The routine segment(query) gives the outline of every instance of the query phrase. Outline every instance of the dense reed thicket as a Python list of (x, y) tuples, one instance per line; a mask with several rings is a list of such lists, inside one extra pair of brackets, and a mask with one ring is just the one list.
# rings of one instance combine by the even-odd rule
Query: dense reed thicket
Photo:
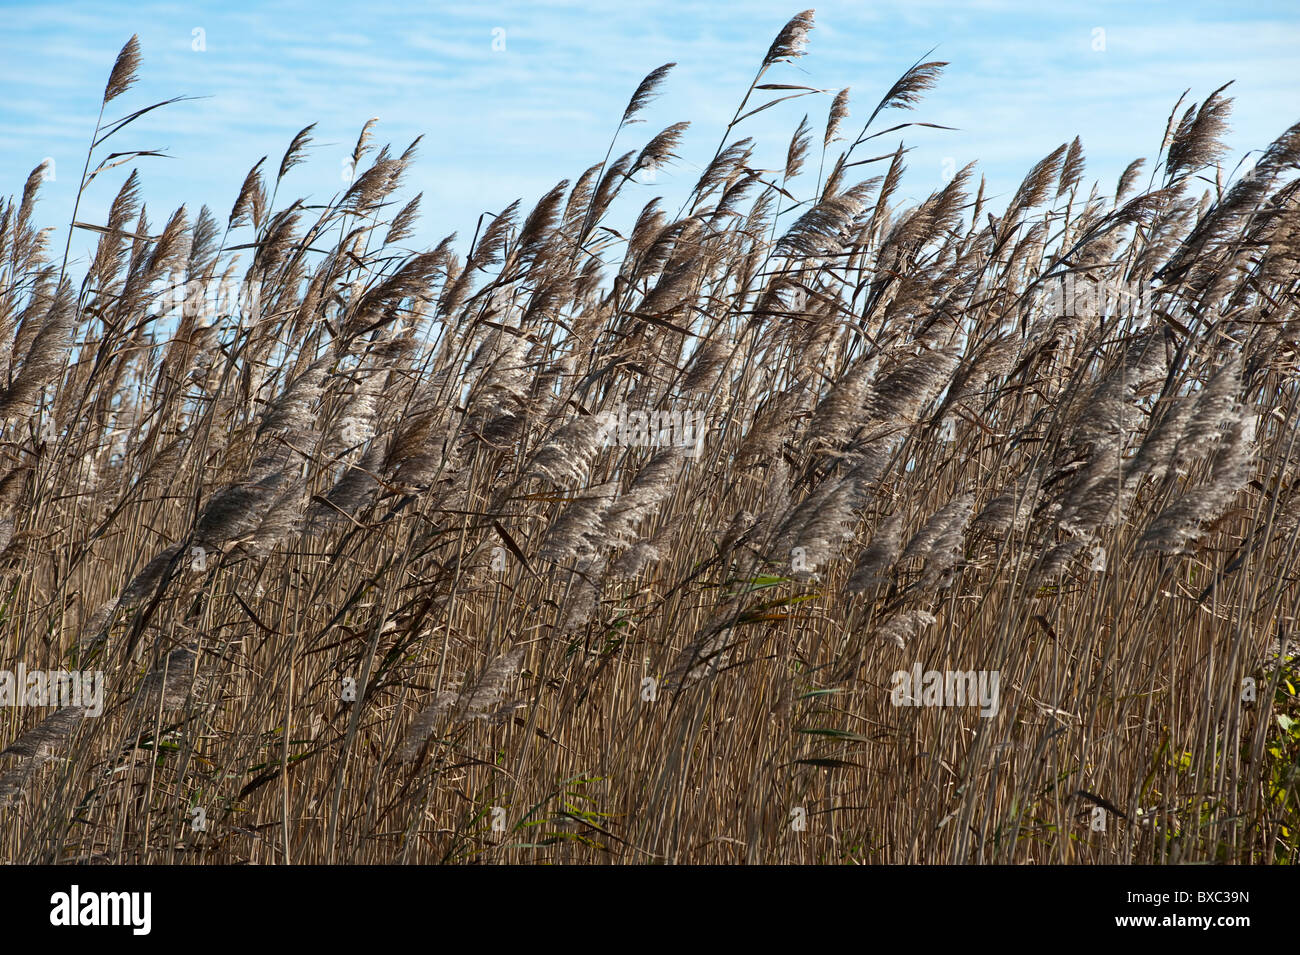
[[(1112, 192), (1087, 184), (1079, 139), (1037, 161), (1007, 204), (992, 209), (971, 166), (916, 206), (898, 202), (907, 149), (886, 147), (945, 64), (915, 64), (855, 123), (848, 96), (775, 81), (814, 27), (810, 10), (782, 29), (684, 206), (674, 213), (657, 200), (616, 220), (622, 187), (676, 157), (684, 123), (619, 154), (672, 67), (654, 70), (632, 97), (608, 157), (525, 208), (516, 203), (428, 252), (404, 252), (419, 206), (395, 200), (415, 157), (358, 139), (355, 182), (327, 205), (282, 201), (281, 180), (308, 153), (309, 126), (276, 164), (253, 167), (228, 217), (184, 209), (151, 223), (133, 172), (113, 200), (93, 257), (75, 271), (35, 225), (41, 170), (0, 211), (0, 667), (104, 674), (102, 705), (0, 707), (0, 858), (23, 862), (1297, 862), (1299, 734), (1295, 647), (1300, 489), (1296, 445), (1300, 124), (1262, 151), (1251, 169), (1228, 163), (1221, 141), (1231, 103), (1221, 90), (1172, 112), (1158, 157), (1130, 166)], [(744, 123), (768, 98), (817, 97), (828, 119), (799, 125), (782, 170), (755, 169)], [(996, 705), (900, 705), (896, 673), (913, 669), (994, 674)], [(83, 180), (142, 155), (117, 144), (138, 112), (98, 127)], [(113, 68), (102, 118), (132, 86), (140, 55), (132, 39)]]

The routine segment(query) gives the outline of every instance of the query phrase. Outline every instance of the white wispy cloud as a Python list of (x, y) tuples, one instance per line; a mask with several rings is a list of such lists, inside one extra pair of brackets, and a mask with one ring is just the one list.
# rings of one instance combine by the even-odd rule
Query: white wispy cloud
[[(644, 123), (622, 133), (618, 151), (636, 148), (671, 121), (690, 120), (680, 165), (634, 193), (637, 206), (657, 189), (679, 196), (707, 161), (775, 32), (801, 5), (787, 0), (705, 5), (647, 0), (463, 3), (234, 1), (220, 6), (147, 2), (8, 5), (0, 49), (0, 190), (17, 191), (29, 170), (47, 156), (56, 157), (59, 176), (44, 189), (43, 221), (66, 223), (103, 83), (117, 50), (131, 32), (139, 32), (145, 52), (140, 84), (115, 105), (127, 109), (180, 94), (204, 97), (154, 112), (123, 133), (119, 147), (168, 148), (174, 160), (141, 162), (146, 195), (155, 220), (180, 203), (226, 211), (246, 171), (262, 154), (277, 160), (295, 131), (317, 121), (312, 162), (295, 170), (281, 192), (326, 199), (342, 187), (341, 166), (365, 120), (379, 116), (378, 140), (401, 148), (423, 133), (426, 137), (408, 186), (426, 192), (424, 242), (454, 231), (469, 234), (478, 215), (521, 196), (527, 202), (601, 158), (632, 89), (647, 71), (670, 59), (680, 64)], [(1238, 152), (1261, 147), (1295, 119), (1298, 82), (1291, 62), (1300, 37), (1300, 13), (1284, 2), (1240, 9), (1207, 3), (1101, 3), (1082, 8), (1008, 0), (976, 2), (830, 0), (819, 7), (807, 57), (773, 69), (767, 80), (853, 92), (852, 131), (896, 77), (927, 50), (952, 63), (940, 85), (909, 118), (959, 127), (951, 132), (913, 128), (902, 133), (912, 147), (907, 193), (918, 199), (940, 184), (944, 161), (978, 160), (995, 193), (1011, 191), (1030, 165), (1061, 142), (1082, 134), (1091, 173), (1108, 188), (1128, 160), (1154, 151), (1168, 111), (1184, 88), (1197, 100), (1230, 78), (1237, 101), (1229, 145)], [(746, 120), (737, 133), (756, 137), (759, 165), (778, 166), (794, 126), (806, 111), (816, 126), (825, 120), (830, 94), (800, 98)], [(105, 176), (84, 201), (82, 219), (102, 215), (121, 177)], [(1096, 28), (1105, 30), (1105, 51), (1092, 49)], [(897, 145), (897, 135), (877, 140), (883, 153)]]

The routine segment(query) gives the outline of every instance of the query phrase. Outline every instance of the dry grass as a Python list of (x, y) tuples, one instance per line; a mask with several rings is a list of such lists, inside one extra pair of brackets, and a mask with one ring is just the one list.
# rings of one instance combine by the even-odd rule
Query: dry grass
[[(40, 172), (0, 212), (1, 656), (7, 668), (103, 670), (104, 710), (0, 708), (0, 858), (25, 862), (1035, 862), (1296, 861), (1298, 717), (1293, 646), (1300, 505), (1296, 444), (1300, 125), (1287, 130), (1247, 175), (1222, 164), (1223, 92), (1174, 115), (1145, 187), (1135, 165), (1112, 195), (1087, 190), (1078, 140), (1037, 163), (1005, 209), (990, 209), (970, 167), (917, 207), (895, 206), (905, 152), (878, 146), (943, 67), (919, 63), (892, 87), (854, 138), (847, 95), (828, 93), (829, 127), (800, 126), (782, 171), (752, 169), (744, 118), (771, 96), (823, 94), (769, 86), (812, 29), (811, 11), (781, 30), (693, 194), (676, 216), (653, 203), (612, 225), (621, 186), (676, 155), (680, 125), (557, 186), (527, 216), (515, 205), (480, 224), (463, 262), (450, 241), (419, 255), (400, 251), (417, 211), (394, 200), (413, 157), (357, 142), (357, 181), (326, 207), (276, 201), (281, 177), (304, 156), (309, 127), (276, 166), (258, 164), (226, 221), (179, 211), (159, 230), (145, 217), (134, 174), (120, 193), (79, 285), (32, 225)], [(892, 673), (921, 668), (998, 672), (999, 708), (893, 706)], [(698, 446), (651, 446), (606, 424), (620, 407), (703, 422)], [(204, 309), (225, 275), (260, 287), (256, 302)], [(634, 94), (616, 140), (622, 144), (669, 71), (657, 70)], [(131, 43), (113, 72), (105, 102), (129, 89), (140, 55)], [(85, 180), (112, 149), (124, 125), (100, 124)]]

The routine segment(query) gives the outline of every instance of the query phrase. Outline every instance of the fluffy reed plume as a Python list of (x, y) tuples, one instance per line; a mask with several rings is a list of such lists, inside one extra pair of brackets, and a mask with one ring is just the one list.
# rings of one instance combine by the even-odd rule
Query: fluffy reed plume
[(787, 61), (804, 55), (809, 33), (814, 27), (814, 17), (815, 11), (810, 9), (798, 14), (785, 24), (771, 44), (762, 62), (765, 68), (782, 61)]
[(789, 179), (796, 177), (801, 171), (811, 143), (811, 128), (808, 123), (808, 119), (806, 115), (797, 128), (788, 147), (786, 161), (783, 172), (784, 178)]
[(232, 229), (251, 221), (253, 227), (260, 228), (264, 217), (267, 200), (260, 169), (267, 157), (262, 157), (247, 174), (233, 207), (227, 222), (228, 227)]
[(876, 638), (899, 649), (905, 649), (909, 640), (914, 639), (935, 623), (937, 618), (933, 614), (920, 610), (908, 610), (897, 613), (880, 624), (875, 631)]
[(903, 513), (897, 512), (885, 520), (872, 537), (869, 545), (858, 557), (848, 578), (845, 588), (848, 593), (862, 593), (872, 588), (889, 582), (889, 573), (898, 561), (902, 544)]
[(490, 661), (478, 680), (458, 693), (446, 690), (439, 692), (429, 704), (417, 714), (398, 753), (398, 758), (403, 761), (413, 759), (423, 747), (439, 719), (448, 712), (454, 720), (499, 720), (524, 704), (502, 700), (510, 683), (517, 673), (523, 660), (525, 648), (516, 647)]
[(0, 809), (9, 806), (21, 799), (25, 788), (42, 765), (58, 757), (66, 748), (72, 735), (83, 721), (84, 711), (80, 706), (62, 707), (0, 751), (0, 759), (12, 756), (14, 765), (0, 773)]
[(914, 109), (921, 100), (925, 92), (935, 87), (943, 69), (949, 63), (942, 61), (930, 61), (915, 64), (906, 71), (885, 94), (873, 111), (857, 142), (861, 142), (865, 138), (866, 130), (879, 113), (890, 108)]
[(851, 190), (839, 195), (824, 198), (800, 217), (776, 245), (775, 254), (795, 258), (833, 254), (838, 251), (849, 237), (854, 221), (863, 208), (864, 202), (862, 196)]
[(533, 458), (531, 466), (536, 473), (558, 484), (580, 481), (588, 475), (607, 438), (609, 421), (601, 416), (587, 415), (567, 423), (554, 433)]
[(639, 122), (634, 118), (647, 107), (660, 94), (660, 88), (673, 68), (678, 64), (674, 62), (669, 62), (651, 71), (642, 81), (634, 92), (625, 110), (621, 120), (621, 125), (626, 125), (633, 122)]
[(560, 563), (575, 558), (591, 558), (606, 541), (604, 530), (604, 516), (617, 491), (612, 485), (607, 484), (588, 489), (572, 501), (556, 521), (549, 527), (538, 551), (540, 558)]
[(65, 283), (37, 315), (31, 316), (24, 321), (19, 333), (26, 329), (28, 320), (34, 322), (37, 328), (20, 360), (15, 354), (9, 367), (18, 367), (7, 387), (0, 391), (0, 420), (7, 419), (30, 404), (40, 390), (48, 384), (61, 365), (67, 338), (75, 323), (74, 301), (70, 284)]
[(838, 92), (834, 98), (830, 109), (823, 139), (823, 146), (828, 148), (835, 139), (841, 125), (849, 115), (849, 95), (850, 89), (846, 87)]
[(159, 708), (166, 711), (182, 708), (193, 693), (195, 699), (201, 698), (206, 684), (211, 677), (211, 668), (199, 666), (199, 652), (196, 644), (174, 648), (167, 655), (160, 664), (149, 672), (140, 683), (137, 695), (142, 712), (147, 715)]
[(922, 585), (928, 589), (947, 589), (943, 582), (955, 567), (963, 550), (964, 534), (973, 512), (975, 501), (974, 494), (966, 493), (955, 497), (934, 514), (909, 540), (899, 559), (904, 560), (919, 558), (924, 561), (924, 576)]
[(650, 140), (640, 152), (625, 176), (629, 179), (642, 170), (653, 171), (663, 167), (672, 159), (678, 158), (676, 151), (683, 135), (689, 126), (689, 122), (677, 122), (666, 128)]
[(997, 539), (1011, 532), (1023, 532), (1028, 525), (1038, 502), (1041, 479), (1035, 474), (1020, 479), (991, 499), (975, 518), (974, 524)]
[(1194, 171), (1217, 162), (1222, 158), (1226, 150), (1219, 140), (1227, 127), (1227, 118), (1230, 113), (1232, 100), (1219, 95), (1228, 83), (1209, 96), (1199, 107), (1189, 107), (1173, 132), (1168, 147), (1166, 173), (1171, 178), (1183, 173)]
[(1232, 413), (1227, 433), (1214, 456), (1208, 482), (1186, 493), (1160, 513), (1150, 524), (1143, 535), (1140, 544), (1143, 548), (1169, 553), (1179, 551), (1187, 541), (1197, 536), (1202, 525), (1220, 516), (1235, 499), (1252, 472), (1251, 459), (1253, 448), (1248, 432), (1248, 417), (1239, 409)]
[(132, 36), (119, 52), (113, 67), (101, 101), (106, 104), (124, 93), (135, 83), (141, 59), (140, 46), (137, 34)]
[(647, 566), (662, 559), (666, 551), (660, 538), (668, 535), (661, 534), (652, 539), (645, 539), (636, 541), (624, 551), (610, 567), (610, 575), (617, 579), (627, 580), (635, 578), (643, 572)]
[[(1297, 662), (1286, 641), (1300, 606), (1300, 354), (1294, 277), (1300, 258), (1300, 123), (1263, 145), (1250, 176), (1234, 172), (1223, 149), (1224, 91), (1173, 110), (1159, 155), (1129, 165), (1112, 194), (1090, 176), (1083, 141), (1066, 137), (1001, 199), (968, 166), (934, 191), (906, 169), (907, 143), (868, 150), (883, 110), (920, 108), (944, 64), (917, 61), (882, 95), (857, 136), (847, 136), (848, 90), (834, 94), (822, 133), (796, 66), (813, 23), (811, 10), (782, 27), (712, 154), (696, 155), (681, 122), (592, 158), (535, 196), (514, 199), (423, 251), (415, 146), (394, 150), (372, 119), (356, 137), (351, 180), (332, 201), (294, 199), (314, 128), (288, 129), (282, 159), (253, 163), (223, 222), (203, 205), (151, 217), (129, 119), (98, 131), (81, 188), (102, 199), (105, 218), (73, 226), (89, 257), (50, 253), (37, 170), (0, 207), (0, 651), (8, 670), (104, 672), (104, 711), (95, 718), (2, 707), (10, 749), (0, 757), (0, 843), (12, 862), (223, 863), (561, 862), (1300, 863), (1300, 796), (1294, 778)], [(998, 711), (892, 705), (890, 675), (911, 666), (1000, 674)], [(646, 74), (614, 126), (615, 141), (655, 120), (671, 63)], [(642, 172), (679, 157), (694, 173), (681, 207), (652, 197)], [(530, 832), (580, 805), (594, 824), (504, 840), (483, 821), (498, 806)], [(1083, 789), (1124, 810), (1101, 831), (1079, 823), (1069, 795)], [(115, 65), (105, 101), (128, 102), (140, 60), (134, 39)], [(750, 116), (786, 117), (792, 135), (763, 143)], [(193, 807), (207, 809), (207, 832), (177, 828)], [(807, 807), (809, 827), (791, 838), (789, 807)]]
[(815, 410), (809, 424), (806, 439), (810, 448), (819, 449), (838, 448), (861, 422), (875, 372), (874, 363), (866, 363), (846, 372), (822, 400)]
[(18, 756), (44, 761), (51, 759), (64, 747), (68, 739), (80, 723), (84, 715), (83, 709), (73, 706), (60, 708), (52, 715), (8, 745), (4, 750), (0, 750), (0, 756)]
[(624, 542), (631, 538), (639, 522), (649, 515), (663, 500), (673, 493), (685, 462), (684, 451), (677, 447), (670, 447), (655, 453), (636, 474), (627, 490), (607, 507), (601, 517), (601, 528), (607, 542)]
[(955, 497), (932, 515), (920, 529), (912, 535), (900, 556), (900, 560), (919, 558), (927, 561), (941, 551), (960, 543), (962, 531), (969, 520), (974, 502), (974, 495), (964, 494)]
[(733, 606), (724, 609), (701, 629), (680, 652), (664, 676), (663, 683), (665, 689), (681, 690), (691, 686), (712, 675), (727, 664), (729, 657), (729, 649), (734, 645), (738, 613)]

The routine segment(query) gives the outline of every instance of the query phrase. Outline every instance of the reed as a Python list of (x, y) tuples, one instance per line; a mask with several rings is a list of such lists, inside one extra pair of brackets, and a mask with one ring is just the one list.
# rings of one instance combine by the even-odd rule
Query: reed
[[(224, 224), (205, 207), (151, 223), (132, 172), (102, 223), (73, 223), (99, 237), (82, 275), (52, 255), (36, 222), (40, 170), (0, 208), (0, 654), (6, 668), (104, 672), (104, 709), (0, 706), (0, 858), (12, 862), (235, 863), (1035, 863), (1298, 862), (1300, 720), (1295, 643), (1300, 495), (1296, 444), (1300, 124), (1284, 131), (1247, 175), (1226, 164), (1224, 90), (1174, 113), (1144, 189), (1135, 162), (1112, 193), (1086, 183), (1084, 146), (1076, 138), (1035, 164), (1004, 209), (993, 210), (972, 166), (915, 206), (897, 202), (905, 149), (866, 159), (872, 140), (904, 127), (945, 64), (916, 63), (888, 90), (849, 139), (850, 96), (772, 81), (805, 51), (814, 16), (806, 10), (781, 29), (682, 211), (620, 202), (625, 184), (679, 154), (681, 122), (555, 186), (529, 213), (516, 201), (459, 242), (406, 253), (420, 201), (401, 199), (416, 149), (375, 148), (371, 122), (356, 142), (356, 181), (324, 206), (281, 200), (288, 172), (306, 158), (313, 127), (298, 132), (280, 161), (254, 164)], [(772, 97), (829, 100), (826, 125), (799, 124), (777, 172), (754, 169), (744, 121)], [(997, 708), (895, 705), (892, 674), (912, 670), (998, 673)], [(109, 166), (148, 155), (119, 144), (146, 107), (95, 129), (81, 191)], [(608, 428), (619, 411), (703, 424), (698, 445), (678, 446), (653, 429)], [(614, 140), (629, 138), (671, 73), (667, 63), (634, 90)], [(113, 67), (103, 105), (128, 95), (142, 59), (134, 37)]]

